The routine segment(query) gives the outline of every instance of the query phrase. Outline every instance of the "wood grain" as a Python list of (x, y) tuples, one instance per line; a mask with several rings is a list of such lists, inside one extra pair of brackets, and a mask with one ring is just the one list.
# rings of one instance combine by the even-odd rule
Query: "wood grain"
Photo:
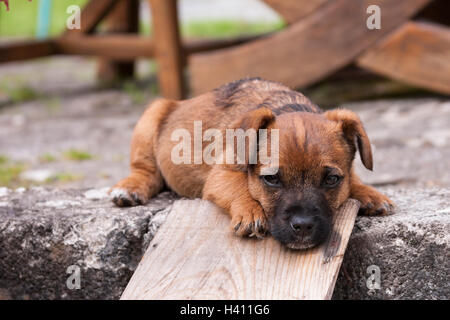
[(161, 92), (164, 97), (171, 99), (181, 99), (184, 94), (183, 69), (183, 55), (178, 25), (177, 0), (149, 0), (152, 11), (153, 31), (153, 36), (155, 47), (155, 55), (158, 66), (158, 80)]
[(446, 94), (450, 94), (450, 28), (429, 23), (419, 22), (409, 22), (374, 46), (369, 49), (357, 60), (357, 64), (361, 67), (380, 74), (414, 85), (442, 93)]
[[(193, 55), (189, 59), (191, 79), (191, 86), (194, 95), (206, 92), (225, 83), (248, 76), (258, 76), (283, 83), (294, 88), (307, 86), (327, 76), (348, 64), (383, 36), (388, 34), (400, 26), (432, 0), (336, 0), (327, 2), (316, 11), (285, 29), (271, 36), (232, 48)], [(382, 15), (382, 26), (380, 30), (369, 30), (366, 25), (367, 14), (365, 9), (372, 4), (380, 5)]]
[(121, 299), (330, 299), (347, 244), (360, 203), (349, 199), (335, 216), (332, 236), (324, 245), (308, 251), (289, 250), (270, 237), (260, 240), (235, 237), (229, 229), (229, 217), (210, 202), (199, 200), (180, 200), (175, 202), (167, 219), (155, 236), (124, 292)]
[(303, 18), (314, 11), (326, 2), (331, 0), (309, 0), (305, 1), (293, 0), (262, 0), (266, 3), (281, 15), (287, 23), (292, 23)]

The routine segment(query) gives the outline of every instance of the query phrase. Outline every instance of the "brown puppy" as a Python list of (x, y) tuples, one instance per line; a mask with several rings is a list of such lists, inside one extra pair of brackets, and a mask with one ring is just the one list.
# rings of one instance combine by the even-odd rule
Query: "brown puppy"
[[(269, 232), (278, 240), (290, 248), (300, 249), (309, 248), (322, 243), (330, 234), (332, 213), (349, 197), (360, 201), (362, 214), (387, 214), (393, 210), (393, 202), (370, 186), (363, 185), (353, 171), (352, 165), (357, 149), (366, 168), (372, 170), (372, 154), (369, 140), (360, 120), (355, 113), (342, 109), (323, 112), (304, 96), (280, 84), (256, 78), (249, 78), (230, 83), (213, 91), (189, 100), (181, 101), (160, 100), (153, 103), (145, 112), (135, 127), (131, 147), (131, 174), (113, 187), (111, 193), (114, 202), (119, 206), (131, 206), (145, 203), (166, 185), (180, 195), (192, 198), (200, 197), (212, 201), (231, 215), (231, 226), (237, 235), (262, 237)], [(245, 151), (244, 158), (237, 158), (238, 145), (234, 146), (235, 136), (228, 142), (229, 129), (256, 130), (266, 129), (267, 136), (257, 136), (249, 134), (245, 140), (249, 146)], [(277, 163), (260, 161), (259, 155), (264, 146), (267, 150), (267, 155), (276, 156)], [(208, 154), (215, 157), (216, 163), (200, 157)], [(257, 161), (251, 161), (258, 150)], [(200, 135), (200, 144), (194, 141)], [(231, 149), (232, 158), (226, 158)], [(193, 141), (183, 141), (193, 137)]]

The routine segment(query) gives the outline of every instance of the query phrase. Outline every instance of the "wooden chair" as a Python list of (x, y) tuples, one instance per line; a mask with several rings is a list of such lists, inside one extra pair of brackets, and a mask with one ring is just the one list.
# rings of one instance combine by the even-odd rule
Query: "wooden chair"
[[(180, 40), (176, 0), (149, 0), (153, 15), (153, 38), (138, 36), (139, 0), (91, 0), (83, 9), (81, 16), (81, 30), (71, 30), (56, 38), (38, 41), (28, 41), (0, 46), (0, 62), (7, 62), (58, 54), (94, 55), (100, 57), (99, 77), (106, 80), (133, 75), (135, 58), (155, 58), (158, 64), (158, 78), (162, 95), (168, 98), (180, 99), (186, 95), (183, 71), (185, 66), (189, 67), (189, 83), (192, 94), (199, 94), (229, 81), (248, 76), (258, 76), (281, 82), (295, 88), (304, 87), (320, 81), (347, 66), (353, 64), (366, 70), (440, 93), (450, 94), (450, 2), (444, 0), (263, 0), (288, 21), (288, 27), (276, 33), (263, 36), (189, 42)], [(369, 30), (366, 25), (367, 7), (375, 4), (381, 8), (381, 30)], [(95, 34), (96, 29), (102, 20), (106, 21), (106, 34)], [(418, 17), (430, 19), (434, 22), (411, 20)]]

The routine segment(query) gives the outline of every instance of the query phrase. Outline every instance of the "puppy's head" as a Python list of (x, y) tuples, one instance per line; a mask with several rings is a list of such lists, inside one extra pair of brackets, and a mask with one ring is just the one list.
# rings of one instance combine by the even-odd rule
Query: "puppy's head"
[(239, 124), (242, 129), (267, 129), (268, 139), (256, 142), (260, 156), (262, 148), (266, 148), (270, 156), (276, 153), (276, 138), (273, 129), (278, 129), (278, 162), (276, 166), (259, 161), (255, 164), (247, 164), (237, 169), (248, 171), (249, 191), (253, 198), (261, 204), (268, 218), (271, 234), (287, 247), (295, 249), (307, 249), (320, 244), (326, 240), (331, 230), (332, 214), (349, 196), (352, 162), (358, 149), (363, 163), (368, 169), (372, 170), (372, 154), (369, 140), (361, 122), (356, 114), (347, 110), (335, 110), (319, 114), (300, 112), (288, 113), (275, 117), (269, 109), (259, 109), (245, 115)]

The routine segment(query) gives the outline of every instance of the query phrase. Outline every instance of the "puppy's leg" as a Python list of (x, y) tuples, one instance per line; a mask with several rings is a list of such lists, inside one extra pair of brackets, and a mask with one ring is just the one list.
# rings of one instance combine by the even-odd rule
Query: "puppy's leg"
[(374, 188), (363, 184), (358, 176), (354, 173), (353, 169), (351, 173), (350, 192), (350, 198), (360, 201), (361, 205), (359, 212), (362, 215), (384, 215), (393, 213), (395, 206), (393, 202), (389, 198), (378, 191)]
[(218, 167), (213, 167), (209, 174), (203, 189), (203, 198), (214, 203), (228, 212), (231, 217), (231, 228), (238, 236), (254, 236), (260, 238), (266, 234), (268, 229), (267, 219), (261, 205), (251, 197), (248, 188), (248, 181), (247, 174), (243, 172), (225, 170)]
[(133, 206), (147, 203), (148, 200), (162, 190), (164, 184), (162, 175), (157, 166), (154, 150), (154, 146), (158, 135), (160, 123), (176, 105), (175, 101), (165, 100), (158, 100), (151, 105), (144, 113), (136, 125), (133, 134), (131, 145), (130, 165), (131, 171), (130, 175), (116, 184), (110, 191), (113, 202), (118, 206)]

